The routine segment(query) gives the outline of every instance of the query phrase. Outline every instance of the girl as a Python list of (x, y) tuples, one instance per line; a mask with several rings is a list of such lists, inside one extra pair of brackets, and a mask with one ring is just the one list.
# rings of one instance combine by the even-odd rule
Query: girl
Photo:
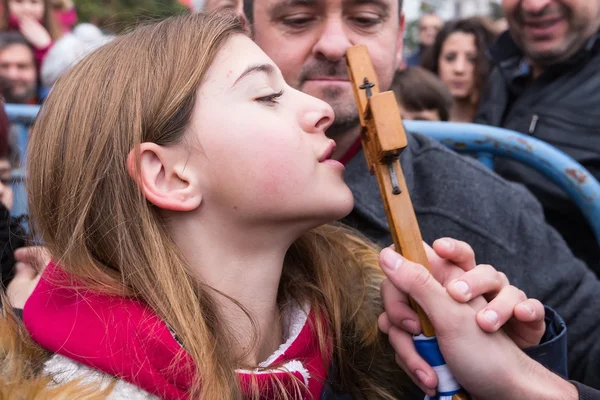
[(53, 10), (52, 4), (50, 0), (2, 0), (2, 10), (4, 10), (0, 19), (0, 31), (18, 31), (29, 41), (36, 51), (36, 61), (39, 69), (46, 54), (54, 42), (62, 36), (62, 31), (56, 20)]
[(423, 57), (422, 66), (438, 75), (450, 90), (454, 99), (450, 120), (454, 122), (472, 122), (479, 104), (480, 94), (489, 74), (491, 66), (485, 53), (494, 40), (494, 35), (487, 28), (481, 18), (473, 18), (458, 20), (447, 22), (437, 36), (434, 44)]
[[(72, 377), (101, 382), (98, 396), (112, 395), (130, 399), (154, 396), (167, 399), (318, 398), (337, 391), (359, 398), (409, 398), (409, 381), (395, 362), (393, 348), (376, 326), (383, 309), (379, 292), (384, 276), (378, 265), (378, 250), (345, 227), (324, 224), (346, 215), (353, 207), (352, 194), (342, 179), (343, 165), (331, 158), (336, 144), (323, 134), (334, 118), (330, 106), (287, 86), (275, 64), (245, 35), (241, 21), (228, 16), (195, 14), (173, 18), (139, 29), (96, 50), (57, 81), (31, 133), (28, 162), (28, 192), (32, 222), (54, 258), (24, 308), (24, 322), (33, 341), (56, 355), (45, 361), (32, 343), (23, 342), (28, 354), (35, 354), (28, 369), (11, 363), (13, 376), (31, 376), (50, 392), (47, 377), (73, 391)], [(515, 354), (516, 345), (493, 335), (507, 354)], [(17, 386), (25, 392), (41, 387), (31, 384)], [(7, 336), (19, 336), (16, 327)]]

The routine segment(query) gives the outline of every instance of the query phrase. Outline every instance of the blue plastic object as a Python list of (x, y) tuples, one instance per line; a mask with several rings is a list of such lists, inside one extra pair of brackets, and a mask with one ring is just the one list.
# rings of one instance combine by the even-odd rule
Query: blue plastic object
[(490, 155), (516, 160), (538, 171), (562, 188), (576, 205), (580, 208), (594, 232), (598, 243), (600, 243), (600, 183), (582, 166), (572, 158), (563, 152), (543, 141), (511, 130), (476, 124), (443, 122), (415, 121), (404, 121), (405, 129), (410, 132), (423, 134), (439, 141), (448, 147), (458, 152), (476, 153), (488, 167), (492, 165)]

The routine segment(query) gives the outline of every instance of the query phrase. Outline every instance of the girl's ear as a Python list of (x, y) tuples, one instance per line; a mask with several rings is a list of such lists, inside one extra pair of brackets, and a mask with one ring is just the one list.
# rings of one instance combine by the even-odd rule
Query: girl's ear
[(139, 147), (139, 171), (136, 167), (136, 148), (128, 154), (127, 163), (127, 168), (130, 175), (137, 183), (147, 200), (158, 207), (166, 210), (179, 211), (191, 211), (199, 207), (203, 198), (196, 177), (192, 171), (185, 168), (185, 158), (181, 154), (181, 149), (161, 146), (154, 143), (142, 143)]

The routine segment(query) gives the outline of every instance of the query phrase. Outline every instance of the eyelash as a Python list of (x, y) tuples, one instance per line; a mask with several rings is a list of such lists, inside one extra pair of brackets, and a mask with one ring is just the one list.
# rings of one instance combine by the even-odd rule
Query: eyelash
[(281, 92), (274, 93), (267, 96), (264, 96), (256, 99), (256, 101), (273, 104), (277, 104), (279, 102), (277, 101), (283, 94), (283, 90), (279, 91)]

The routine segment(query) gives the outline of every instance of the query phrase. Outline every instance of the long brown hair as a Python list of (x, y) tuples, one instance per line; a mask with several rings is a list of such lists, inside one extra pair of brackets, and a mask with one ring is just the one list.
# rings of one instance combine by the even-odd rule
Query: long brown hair
[[(244, 33), (243, 24), (233, 15), (194, 14), (179, 16), (138, 28), (95, 51), (58, 80), (42, 108), (30, 136), (27, 185), (30, 214), (34, 229), (63, 268), (93, 290), (124, 296), (133, 296), (145, 302), (174, 330), (195, 363), (197, 374), (191, 397), (234, 399), (242, 397), (234, 370), (240, 365), (230, 352), (232, 337), (224, 328), (212, 297), (214, 291), (192, 279), (186, 264), (155, 207), (148, 203), (125, 167), (128, 153), (145, 141), (167, 146), (181, 141), (196, 100), (196, 91), (219, 50), (232, 35)], [(309, 303), (315, 312), (329, 322), (329, 331), (320, 322), (317, 327), (323, 350), (334, 338), (334, 362), (341, 385), (348, 391), (374, 398), (392, 398), (400, 394), (405, 378), (393, 361), (393, 352), (377, 328), (377, 317), (382, 310), (378, 287), (383, 277), (377, 262), (377, 249), (341, 226), (325, 226), (305, 234), (287, 252), (280, 285), (281, 305), (290, 297), (302, 304)]]
[(421, 66), (439, 76), (439, 59), (444, 45), (449, 36), (454, 33), (459, 32), (474, 35), (477, 49), (477, 58), (475, 65), (474, 88), (475, 92), (473, 96), (474, 108), (478, 106), (481, 92), (486, 83), (492, 67), (488, 52), (495, 39), (494, 34), (489, 30), (488, 26), (481, 17), (469, 17), (471, 18), (459, 19), (450, 21), (445, 24), (438, 34), (434, 43), (423, 55), (421, 62)]
[[(44, 4), (44, 12), (41, 23), (48, 32), (52, 40), (55, 41), (59, 39), (63, 36), (62, 30), (54, 14), (54, 9), (51, 0), (43, 0)], [(9, 0), (2, 0), (2, 16), (0, 19), (0, 31), (6, 31), (10, 25), (10, 15)]]

